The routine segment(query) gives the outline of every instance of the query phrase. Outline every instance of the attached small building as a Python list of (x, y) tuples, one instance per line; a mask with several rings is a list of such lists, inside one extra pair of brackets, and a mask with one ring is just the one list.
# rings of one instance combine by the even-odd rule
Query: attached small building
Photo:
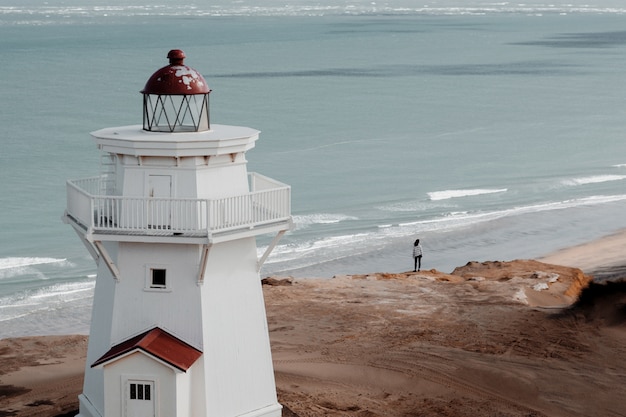
[(193, 365), (201, 358), (202, 352), (159, 328), (154, 328), (113, 347), (91, 366), (103, 368), (104, 382), (105, 410), (112, 410), (104, 416), (114, 416), (121, 415), (115, 411), (121, 410), (127, 416), (154, 416), (159, 409), (161, 415), (183, 416), (192, 415), (190, 408), (192, 404), (190, 393), (194, 385), (193, 380), (194, 370), (202, 367)]

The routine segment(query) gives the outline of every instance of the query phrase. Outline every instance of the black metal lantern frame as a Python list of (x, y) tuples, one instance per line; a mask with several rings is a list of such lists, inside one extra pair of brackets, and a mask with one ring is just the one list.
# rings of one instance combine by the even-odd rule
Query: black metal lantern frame
[(209, 103), (208, 99), (209, 93), (205, 94), (177, 95), (143, 94), (144, 100), (143, 129), (147, 131), (164, 132), (194, 132), (210, 130), (209, 115)]

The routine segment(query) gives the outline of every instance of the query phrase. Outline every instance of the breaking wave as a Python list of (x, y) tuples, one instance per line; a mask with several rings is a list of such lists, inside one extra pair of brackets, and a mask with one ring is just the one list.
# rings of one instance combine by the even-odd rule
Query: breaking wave
[(58, 267), (69, 266), (73, 265), (67, 259), (63, 258), (33, 257), (9, 257), (5, 258), (0, 258), (0, 280), (3, 279), (10, 278), (30, 273), (36, 274), (43, 279), (47, 278), (42, 273), (38, 272), (37, 267), (44, 265), (52, 265)]
[(451, 190), (437, 191), (428, 193), (429, 199), (432, 201), (444, 200), (452, 198), (458, 198), (463, 197), (480, 195), (506, 192), (507, 191), (506, 187), (501, 189), (471, 189)]
[(614, 181), (617, 181), (626, 179), (626, 175), (595, 175), (597, 176), (592, 176), (570, 179), (563, 181), (563, 185), (574, 186), (599, 183)]
[(312, 226), (318, 224), (334, 224), (349, 220), (359, 220), (356, 217), (342, 214), (316, 213), (317, 214), (303, 215), (294, 215), (293, 219), (296, 229), (300, 229)]
[(0, 258), (0, 270), (11, 269), (44, 264), (59, 263), (63, 263), (67, 261), (65, 258), (61, 258), (35, 257), (9, 257), (7, 258)]

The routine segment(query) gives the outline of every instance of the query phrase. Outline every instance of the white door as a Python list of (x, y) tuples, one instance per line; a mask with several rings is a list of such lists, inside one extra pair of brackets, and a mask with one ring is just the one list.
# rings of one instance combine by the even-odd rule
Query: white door
[(148, 182), (148, 195), (150, 198), (148, 206), (148, 224), (151, 229), (169, 229), (171, 225), (171, 210), (172, 178), (170, 175), (149, 175)]
[(125, 408), (126, 412), (125, 417), (155, 417), (155, 400), (154, 381), (132, 380), (128, 380), (126, 386), (125, 401), (126, 405)]

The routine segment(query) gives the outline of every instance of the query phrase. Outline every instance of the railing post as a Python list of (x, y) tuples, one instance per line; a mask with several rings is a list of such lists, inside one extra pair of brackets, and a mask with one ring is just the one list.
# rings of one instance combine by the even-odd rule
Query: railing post
[(207, 236), (210, 240), (212, 237), (212, 221), (211, 221), (214, 216), (213, 210), (213, 204), (211, 204), (211, 200), (205, 200), (207, 209), (206, 210), (206, 226)]
[(98, 215), (99, 214), (95, 212), (94, 201), (94, 199), (92, 198), (89, 199), (90, 205), (91, 221), (89, 227), (88, 225), (90, 233), (92, 231), (93, 231), (94, 226), (94, 222), (97, 221)]
[(250, 191), (252, 192), (256, 191), (256, 174), (254, 173), (250, 173)]

